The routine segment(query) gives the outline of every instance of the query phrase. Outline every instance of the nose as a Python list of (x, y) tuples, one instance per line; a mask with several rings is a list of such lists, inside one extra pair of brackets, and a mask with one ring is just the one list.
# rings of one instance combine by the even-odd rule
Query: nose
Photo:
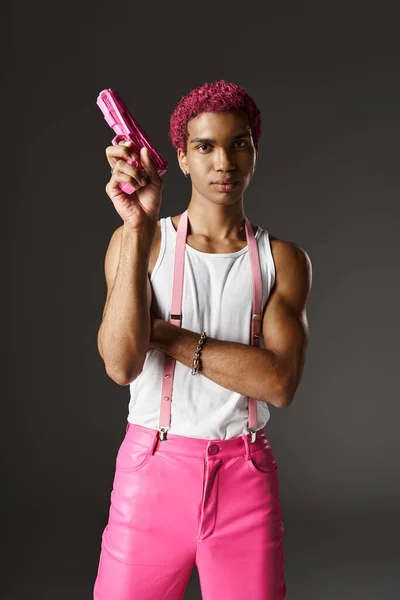
[(220, 151), (216, 151), (214, 155), (215, 159), (214, 160), (214, 168), (216, 172), (223, 171), (229, 171), (235, 169), (235, 164), (233, 154), (227, 152), (222, 148), (218, 150)]

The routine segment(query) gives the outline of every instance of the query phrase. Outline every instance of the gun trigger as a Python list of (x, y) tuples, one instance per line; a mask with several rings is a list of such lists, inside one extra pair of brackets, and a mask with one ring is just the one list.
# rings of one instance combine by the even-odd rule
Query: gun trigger
[(114, 146), (118, 145), (118, 144), (121, 140), (125, 140), (126, 138), (123, 136), (119, 134), (120, 135), (117, 135), (113, 138), (112, 143)]

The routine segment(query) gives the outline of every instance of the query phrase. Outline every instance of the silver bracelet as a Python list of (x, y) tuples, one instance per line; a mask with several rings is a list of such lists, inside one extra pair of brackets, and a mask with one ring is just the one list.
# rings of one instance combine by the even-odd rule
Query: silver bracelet
[(203, 331), (201, 334), (201, 336), (195, 353), (195, 357), (193, 361), (193, 365), (191, 370), (191, 374), (194, 375), (198, 374), (201, 368), (202, 367), (198, 366), (200, 353), (202, 349), (202, 346), (204, 342), (206, 337), (206, 333)]

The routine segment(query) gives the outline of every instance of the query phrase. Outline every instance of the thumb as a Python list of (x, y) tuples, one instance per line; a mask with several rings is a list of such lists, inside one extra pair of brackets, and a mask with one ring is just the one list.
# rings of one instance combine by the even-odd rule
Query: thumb
[(140, 151), (140, 161), (143, 167), (146, 172), (148, 181), (153, 183), (160, 180), (157, 170), (156, 166), (152, 160), (149, 152), (148, 148), (144, 146)]

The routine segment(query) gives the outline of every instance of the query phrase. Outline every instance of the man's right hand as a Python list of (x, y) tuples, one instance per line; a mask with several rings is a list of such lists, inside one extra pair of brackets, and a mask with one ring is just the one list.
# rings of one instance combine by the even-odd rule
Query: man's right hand
[[(144, 146), (140, 151), (140, 156), (134, 148), (133, 143), (129, 141), (121, 141), (118, 145), (106, 147), (106, 157), (113, 171), (110, 179), (105, 188), (107, 194), (113, 203), (116, 210), (123, 220), (125, 227), (135, 231), (139, 231), (148, 224), (156, 225), (160, 211), (162, 199), (163, 181), (157, 172), (156, 166), (150, 157), (148, 149)], [(141, 176), (141, 169), (127, 163), (127, 159), (140, 162), (147, 175), (147, 181), (143, 186), (140, 182)], [(122, 191), (119, 187), (118, 183), (126, 183), (139, 189), (129, 195)]]

